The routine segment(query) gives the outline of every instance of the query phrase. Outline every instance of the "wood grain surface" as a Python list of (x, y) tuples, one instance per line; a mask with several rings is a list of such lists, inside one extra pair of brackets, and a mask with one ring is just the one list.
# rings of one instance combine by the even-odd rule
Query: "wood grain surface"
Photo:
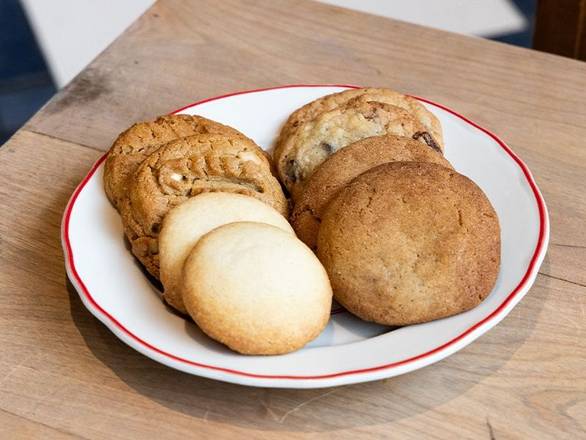
[[(586, 64), (580, 62), (477, 39), (464, 37), (306, 1), (195, 1), (161, 0), (47, 105), (0, 150), (0, 327), (0, 438), (256, 438), (557, 438), (585, 438), (586, 422), (586, 199), (583, 186), (586, 175)], [(445, 103), (498, 134), (529, 164), (545, 197), (551, 216), (551, 246), (535, 285), (518, 306), (498, 326), (455, 355), (422, 370), (388, 380), (322, 390), (254, 389), (190, 376), (160, 365), (127, 347), (86, 311), (66, 278), (59, 235), (61, 216), (71, 192), (120, 130), (137, 120), (154, 117), (199, 99), (238, 90), (288, 83), (350, 83), (387, 86)]]

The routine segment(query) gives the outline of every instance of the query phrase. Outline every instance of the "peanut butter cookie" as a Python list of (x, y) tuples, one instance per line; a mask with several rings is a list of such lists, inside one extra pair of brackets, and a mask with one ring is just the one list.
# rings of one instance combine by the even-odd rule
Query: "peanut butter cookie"
[(105, 164), (104, 177), (104, 185), (107, 196), (117, 209), (120, 210), (121, 203), (128, 193), (129, 179), (147, 156), (161, 146), (175, 139), (198, 134), (223, 134), (244, 137), (244, 135), (232, 128), (200, 116), (180, 115), (169, 115), (159, 117), (154, 121), (137, 123), (119, 135), (111, 147)]

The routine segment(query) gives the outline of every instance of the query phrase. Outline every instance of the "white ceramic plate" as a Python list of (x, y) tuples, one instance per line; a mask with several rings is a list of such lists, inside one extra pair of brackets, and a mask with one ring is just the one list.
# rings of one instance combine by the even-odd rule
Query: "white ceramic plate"
[[(195, 325), (169, 312), (161, 303), (160, 294), (144, 275), (139, 266), (125, 246), (120, 218), (107, 199), (102, 186), (103, 156), (95, 165), (73, 194), (65, 212), (62, 227), (62, 240), (65, 252), (67, 273), (86, 307), (125, 343), (156, 361), (185, 372), (214, 379), (248, 385), (268, 387), (307, 388), (335, 386), (396, 376), (436, 362), (464, 347), (502, 320), (527, 292), (534, 281), (545, 254), (549, 237), (549, 221), (544, 201), (527, 167), (499, 138), (444, 106), (420, 99), (441, 121), (445, 136), (446, 156), (458, 171), (473, 179), (487, 194), (499, 215), (502, 238), (502, 263), (496, 286), (488, 298), (476, 308), (460, 315), (424, 324), (392, 329), (363, 322), (344, 311), (333, 314), (329, 324), (320, 337), (301, 350), (287, 355), (264, 357), (238, 355), (203, 335)], [(282, 123), (293, 110), (318, 97), (345, 89), (351, 86), (296, 85), (242, 92), (205, 100), (181, 109), (177, 113), (198, 114), (237, 128), (267, 149), (271, 147)]]

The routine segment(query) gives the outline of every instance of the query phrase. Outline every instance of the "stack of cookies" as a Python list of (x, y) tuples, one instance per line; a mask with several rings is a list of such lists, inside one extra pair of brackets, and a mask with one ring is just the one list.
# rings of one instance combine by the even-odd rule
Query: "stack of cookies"
[(243, 194), (259, 199), (273, 207), (285, 217), (288, 212), (288, 204), (279, 183), (272, 173), (270, 163), (263, 150), (251, 140), (235, 129), (199, 116), (179, 115), (162, 116), (154, 121), (135, 124), (118, 137), (112, 146), (105, 164), (104, 183), (107, 196), (121, 214), (125, 232), (135, 256), (155, 278), (159, 279), (159, 256), (158, 237), (163, 219), (172, 208), (202, 192), (221, 191)]
[(118, 137), (111, 148), (105, 166), (104, 183), (107, 196), (120, 213), (125, 233), (133, 253), (149, 272), (163, 283), (165, 301), (178, 312), (190, 315), (205, 333), (236, 351), (247, 354), (281, 354), (298, 349), (319, 335), (328, 322), (332, 299), (331, 287), (325, 270), (315, 255), (295, 235), (287, 220), (288, 202), (278, 181), (272, 173), (272, 165), (263, 150), (237, 130), (199, 116), (173, 115), (161, 117), (154, 121), (135, 124)]
[(291, 222), (299, 238), (315, 251), (328, 272), (336, 300), (348, 310), (363, 319), (386, 325), (403, 325), (420, 323), (460, 313), (477, 305), (487, 296), (495, 284), (500, 264), (500, 230), (496, 213), (481, 189), (468, 178), (456, 172), (443, 154), (444, 144), (441, 125), (438, 119), (417, 100), (388, 89), (367, 88), (350, 90), (320, 98), (295, 111), (283, 126), (275, 150), (275, 160), (280, 178), (294, 202)]
[(236, 193), (222, 192), (209, 192), (197, 195), (170, 211), (164, 219), (159, 238), (160, 272), (166, 301), (178, 311), (189, 314), (205, 333), (236, 351), (246, 354), (280, 354), (298, 349), (319, 335), (328, 322), (332, 298), (332, 292), (326, 272), (316, 257), (295, 235), (287, 220), (273, 208), (257, 199)]

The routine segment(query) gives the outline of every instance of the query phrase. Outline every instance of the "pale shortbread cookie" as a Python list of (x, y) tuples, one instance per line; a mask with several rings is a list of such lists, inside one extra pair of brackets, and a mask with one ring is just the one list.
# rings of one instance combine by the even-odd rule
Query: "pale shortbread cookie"
[(326, 272), (311, 250), (293, 235), (274, 226), (261, 223), (241, 222), (224, 225), (211, 231), (200, 239), (185, 262), (183, 277), (183, 298), (188, 312), (202, 330), (212, 338), (243, 354), (260, 355), (282, 354), (299, 349), (319, 335), (328, 322), (332, 299), (332, 292)]
[(182, 313), (187, 313), (182, 297), (180, 286), (183, 264), (193, 247), (202, 236), (213, 229), (228, 223), (246, 221), (267, 223), (293, 234), (293, 229), (284, 217), (273, 208), (255, 198), (235, 193), (214, 192), (200, 194), (190, 199), (170, 211), (164, 219), (159, 237), (159, 247), (160, 279), (164, 287), (164, 297), (167, 303)]

